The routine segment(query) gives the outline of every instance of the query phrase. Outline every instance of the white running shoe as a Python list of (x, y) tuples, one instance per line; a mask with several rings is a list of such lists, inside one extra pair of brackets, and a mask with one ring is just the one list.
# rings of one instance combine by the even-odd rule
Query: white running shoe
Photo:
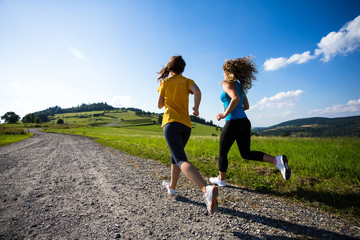
[(209, 185), (207, 186), (206, 187), (206, 192), (204, 196), (205, 204), (206, 202), (207, 209), (210, 215), (212, 215), (216, 212), (218, 205), (217, 197), (218, 195), (218, 188), (217, 186)]
[(288, 165), (288, 160), (286, 156), (287, 155), (279, 155), (281, 156), (276, 156), (276, 160), (277, 160), (276, 166), (280, 171), (284, 179), (287, 180), (291, 177), (291, 170), (289, 166)]
[(169, 196), (174, 196), (176, 192), (176, 190), (172, 189), (170, 189), (169, 184), (169, 182), (165, 180), (162, 182), (162, 187), (167, 190)]
[(226, 184), (225, 180), (221, 180), (220, 181), (219, 176), (217, 177), (213, 177), (209, 178), (209, 181), (213, 184), (223, 187), (227, 186), (226, 185)]

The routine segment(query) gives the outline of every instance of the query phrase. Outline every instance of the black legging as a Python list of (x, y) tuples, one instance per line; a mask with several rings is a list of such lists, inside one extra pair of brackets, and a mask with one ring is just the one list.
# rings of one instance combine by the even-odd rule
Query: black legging
[(250, 160), (263, 161), (264, 152), (255, 151), (250, 151), (251, 125), (250, 121), (246, 118), (241, 118), (243, 119), (228, 120), (222, 130), (220, 138), (219, 161), (218, 160), (219, 167), (219, 171), (226, 172), (228, 167), (228, 160), (227, 156), (230, 149), (235, 140), (236, 140), (242, 158)]
[(171, 153), (171, 158), (172, 164), (176, 164), (180, 167), (183, 162), (188, 161), (184, 149), (187, 143), (191, 133), (191, 128), (181, 123), (177, 122), (170, 122), (172, 123), (167, 123), (163, 128), (164, 135)]

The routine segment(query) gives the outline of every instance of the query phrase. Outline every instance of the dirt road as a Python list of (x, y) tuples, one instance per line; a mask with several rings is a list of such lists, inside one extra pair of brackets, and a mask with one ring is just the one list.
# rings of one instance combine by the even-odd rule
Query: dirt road
[(169, 197), (161, 186), (161, 180), (169, 177), (169, 169), (152, 160), (135, 157), (107, 147), (102, 146), (85, 137), (59, 134), (43, 133), (34, 130), (34, 137), (11, 145), (0, 148), (0, 239), (214, 239), (348, 239), (360, 237), (360, 228), (346, 221), (288, 201), (233, 186), (220, 189), (220, 207), (214, 216), (207, 215), (201, 192), (185, 179), (181, 179), (175, 197)]

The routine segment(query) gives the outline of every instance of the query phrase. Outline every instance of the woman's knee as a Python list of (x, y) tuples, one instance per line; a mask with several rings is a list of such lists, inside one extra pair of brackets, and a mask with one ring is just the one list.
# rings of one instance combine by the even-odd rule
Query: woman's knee
[(250, 159), (250, 152), (246, 152), (242, 151), (244, 152), (240, 152), (242, 158), (245, 159)]

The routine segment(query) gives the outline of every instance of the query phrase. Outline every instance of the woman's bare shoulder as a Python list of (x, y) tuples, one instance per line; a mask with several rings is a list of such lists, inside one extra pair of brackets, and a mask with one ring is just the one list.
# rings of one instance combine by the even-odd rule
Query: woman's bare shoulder
[(224, 82), (223, 85), (224, 88), (231, 89), (235, 89), (236, 87), (234, 82)]

